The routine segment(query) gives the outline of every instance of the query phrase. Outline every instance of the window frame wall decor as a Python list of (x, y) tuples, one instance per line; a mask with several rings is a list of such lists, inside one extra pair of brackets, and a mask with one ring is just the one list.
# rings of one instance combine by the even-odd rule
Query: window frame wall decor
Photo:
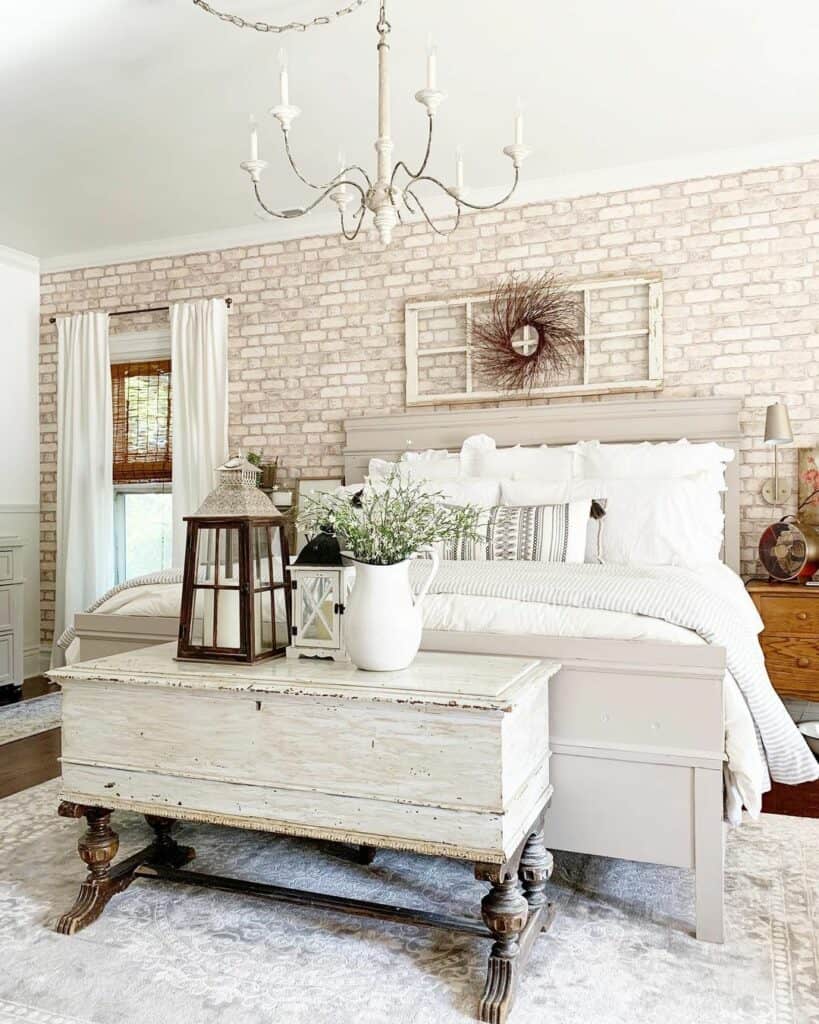
[[(488, 401), (518, 401), (532, 397), (562, 397), (660, 391), (663, 387), (663, 279), (660, 271), (618, 276), (604, 276), (567, 283), (568, 290), (582, 294), (583, 382), (513, 390), (475, 388), (473, 379), (471, 330), (475, 306), (490, 299), (490, 291), (405, 303), (406, 407), (461, 404)], [(590, 381), (589, 343), (630, 337), (646, 339), (647, 377), (634, 379)], [(594, 293), (616, 288), (644, 286), (647, 291), (647, 321), (645, 327), (594, 330)], [(419, 357), (452, 355), (465, 354), (465, 370), (462, 389), (444, 393), (422, 392), (419, 374)], [(422, 311), (458, 309), (464, 309), (465, 337), (461, 343), (419, 348), (419, 315)]]

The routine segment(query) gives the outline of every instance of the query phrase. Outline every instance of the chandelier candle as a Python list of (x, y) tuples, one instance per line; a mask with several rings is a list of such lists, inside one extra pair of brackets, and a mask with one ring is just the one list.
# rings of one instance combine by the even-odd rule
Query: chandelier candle
[(285, 107), (289, 105), (288, 59), (286, 51), (283, 47), (279, 52), (280, 74), (280, 104)]
[(437, 90), (437, 49), (430, 39), (428, 43), (427, 72), (427, 90)]
[[(389, 246), (395, 228), (403, 222), (402, 211), (419, 214), (437, 234), (446, 235), (458, 229), (463, 210), (489, 210), (499, 207), (511, 198), (519, 183), (521, 163), (532, 151), (523, 144), (523, 117), (520, 110), (515, 114), (515, 142), (502, 150), (513, 163), (513, 182), (507, 193), (495, 203), (481, 205), (468, 202), (463, 198), (463, 160), (461, 152), (456, 153), (455, 184), (448, 185), (426, 172), (430, 157), (435, 113), (447, 96), (437, 85), (437, 51), (430, 41), (428, 48), (426, 87), (415, 94), (415, 99), (425, 107), (428, 120), (426, 149), (418, 169), (413, 171), (404, 160), (393, 161), (394, 142), (391, 135), (390, 56), (391, 26), (386, 14), (386, 0), (381, 0), (377, 25), (378, 97), (375, 179), (359, 164), (341, 164), (333, 177), (321, 183), (312, 182), (303, 175), (294, 158), (290, 140), (291, 127), (302, 111), (290, 103), (286, 52), (280, 51), (280, 103), (269, 111), (279, 123), (289, 164), (299, 181), (317, 194), (313, 201), (295, 209), (276, 209), (267, 205), (261, 197), (260, 180), (268, 162), (259, 158), (256, 129), (251, 127), (251, 159), (239, 165), (248, 173), (257, 203), (270, 217), (288, 219), (307, 215), (327, 197), (338, 207), (342, 236), (349, 241), (355, 239), (361, 230), (367, 212), (371, 212), (381, 243)], [(422, 183), (437, 187), (454, 202), (454, 224), (444, 229), (434, 223), (415, 189)], [(266, 32), (280, 32), (310, 26), (298, 24), (274, 26), (221, 15), (202, 0), (193, 0), (199, 7), (239, 26)], [(335, 16), (349, 13), (361, 4), (362, 0), (355, 0)], [(358, 203), (348, 223), (348, 205), (357, 198)], [(312, 24), (327, 24), (329, 17), (315, 20)]]
[(464, 167), (463, 150), (460, 146), (456, 148), (456, 195), (458, 195), (462, 192), (464, 185)]
[(250, 121), (250, 145), (251, 161), (256, 162), (258, 161), (258, 134), (257, 123), (255, 117), (251, 116)]

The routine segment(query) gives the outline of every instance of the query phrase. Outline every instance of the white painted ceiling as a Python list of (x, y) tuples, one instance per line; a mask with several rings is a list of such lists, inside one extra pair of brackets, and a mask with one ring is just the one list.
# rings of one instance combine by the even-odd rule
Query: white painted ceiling
[[(423, 145), (425, 116), (412, 94), (424, 84), (426, 36), (431, 33), (438, 47), (440, 84), (450, 95), (439, 115), (433, 169), (451, 180), (454, 146), (464, 146), (467, 183), (477, 188), (504, 186), (511, 169), (500, 148), (511, 141), (515, 97), (523, 98), (527, 141), (537, 150), (523, 169), (529, 181), (819, 135), (819, 3), (815, 0), (398, 0), (391, 0), (395, 155), (414, 163)], [(237, 164), (247, 156), (248, 113), (260, 115), (262, 155), (271, 161), (264, 188), (272, 203), (290, 207), (303, 203), (305, 192), (291, 179), (280, 155), (278, 128), (265, 111), (277, 100), (277, 52), (283, 38), (235, 28), (201, 12), (190, 0), (0, 0), (0, 243), (45, 257), (257, 223), (246, 177)], [(290, 55), (291, 100), (304, 110), (291, 135), (308, 175), (331, 174), (339, 147), (352, 159), (372, 163), (375, 128), (375, 27), (378, 0), (369, 0), (362, 9), (330, 26), (284, 37)], [(282, 19), (326, 13), (341, 0), (214, 0), (215, 4), (247, 17)]]

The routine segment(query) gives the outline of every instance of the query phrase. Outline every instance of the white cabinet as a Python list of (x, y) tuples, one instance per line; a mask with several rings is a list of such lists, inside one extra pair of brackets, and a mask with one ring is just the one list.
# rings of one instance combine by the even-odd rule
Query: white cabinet
[(24, 672), (23, 667), (24, 650), (23, 631), (23, 589), (22, 564), (23, 546), (17, 537), (0, 536), (0, 686), (22, 684)]

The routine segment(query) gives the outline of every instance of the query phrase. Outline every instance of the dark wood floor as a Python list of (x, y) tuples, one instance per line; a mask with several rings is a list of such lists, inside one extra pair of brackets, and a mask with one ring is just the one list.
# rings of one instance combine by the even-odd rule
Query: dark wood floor
[[(61, 730), (57, 728), (0, 745), (0, 799), (56, 777), (60, 774), (59, 758), (61, 751)], [(25, 680), (21, 691), (15, 695), (15, 701), (31, 699), (58, 690), (46, 677), (40, 676)]]
[(815, 781), (796, 786), (792, 786), (774, 783), (770, 792), (764, 796), (762, 810), (767, 813), (791, 815), (815, 818), (819, 818), (819, 781)]

